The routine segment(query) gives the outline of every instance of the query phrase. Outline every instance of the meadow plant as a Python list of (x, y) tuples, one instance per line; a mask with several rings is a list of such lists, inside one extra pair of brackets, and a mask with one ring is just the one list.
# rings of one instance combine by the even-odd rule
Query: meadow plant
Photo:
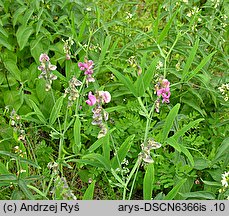
[(218, 0), (198, 1), (179, 0), (139, 1), (100, 1), (86, 3), (82, 1), (57, 1), (44, 1), (25, 1), (2, 1), (0, 13), (0, 50), (0, 145), (0, 169), (1, 189), (0, 198), (5, 199), (125, 199), (165, 200), (180, 199), (228, 199), (228, 161), (229, 148), (228, 99), (229, 95), (228, 74), (228, 45), (226, 39), (228, 35), (227, 2)]
[(111, 96), (109, 92), (107, 91), (97, 91), (95, 96), (94, 94), (93, 96), (92, 92), (89, 92), (88, 96), (88, 100), (86, 100), (86, 103), (90, 106), (94, 106), (96, 103), (96, 106), (92, 109), (93, 115), (93, 119), (92, 124), (95, 125), (96, 125), (101, 129), (97, 137), (98, 138), (100, 138), (106, 135), (107, 133), (107, 127), (105, 123), (107, 120), (108, 122), (108, 113), (103, 109), (102, 105), (105, 103), (109, 103), (111, 100)]
[(46, 82), (46, 86), (45, 90), (48, 91), (52, 88), (51, 87), (52, 81), (57, 79), (57, 76), (52, 73), (52, 71), (56, 70), (57, 67), (56, 66), (51, 64), (50, 61), (50, 60), (47, 54), (44, 54), (42, 53), (39, 58), (39, 60), (41, 64), (42, 65), (38, 66), (38, 70), (42, 71), (41, 72), (41, 73), (38, 78), (41, 79), (43, 78)]

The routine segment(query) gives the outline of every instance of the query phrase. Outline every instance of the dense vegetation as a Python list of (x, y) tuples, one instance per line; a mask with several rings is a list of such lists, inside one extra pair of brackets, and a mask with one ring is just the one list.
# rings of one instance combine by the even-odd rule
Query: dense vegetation
[(0, 199), (195, 199), (229, 199), (229, 117), (228, 24), (229, 4), (222, 0), (135, 0), (92, 0), (0, 0), (0, 173)]

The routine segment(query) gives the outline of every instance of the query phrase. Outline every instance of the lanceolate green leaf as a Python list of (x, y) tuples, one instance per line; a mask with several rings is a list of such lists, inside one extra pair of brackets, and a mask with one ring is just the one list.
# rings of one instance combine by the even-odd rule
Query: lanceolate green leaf
[(13, 49), (12, 45), (8, 42), (8, 40), (6, 36), (0, 35), (0, 45), (4, 46), (5, 47), (10, 50), (14, 50)]
[(132, 144), (133, 140), (135, 136), (134, 134), (126, 138), (126, 139), (120, 147), (116, 155), (116, 156), (113, 157), (111, 161), (112, 167), (114, 170), (120, 166), (120, 164), (126, 156)]
[(182, 99), (183, 102), (189, 106), (196, 110), (204, 117), (206, 116), (206, 114), (205, 110), (203, 110), (198, 106), (200, 105), (196, 104), (197, 103), (193, 100)]
[(154, 164), (152, 163), (148, 165), (146, 171), (144, 178), (143, 185), (143, 196), (144, 200), (151, 200), (152, 196), (153, 185), (154, 181)]
[(22, 13), (28, 8), (25, 6), (20, 6), (15, 12), (13, 15), (13, 26), (15, 26), (18, 20), (18, 17), (22, 15)]
[(165, 27), (160, 34), (158, 40), (157, 41), (159, 45), (164, 39), (167, 35), (170, 28), (174, 19), (175, 18), (178, 11), (176, 11), (173, 15), (168, 22)]
[(188, 130), (194, 127), (200, 123), (200, 122), (204, 120), (204, 118), (199, 118), (201, 119), (198, 119), (189, 123), (190, 124), (186, 125), (176, 132), (172, 137), (176, 140), (180, 137), (184, 135)]
[(3, 62), (5, 67), (14, 77), (16, 79), (19, 81), (21, 81), (21, 73), (16, 64), (16, 62), (11, 59), (7, 59), (9, 60), (6, 60)]
[(44, 115), (42, 113), (38, 107), (33, 101), (29, 99), (29, 101), (37, 116), (41, 122), (45, 124), (46, 122)]
[(17, 40), (21, 51), (24, 48), (26, 44), (27, 43), (30, 36), (34, 31), (33, 27), (31, 26), (27, 26), (21, 25), (23, 26), (20, 26), (16, 34)]
[(188, 58), (185, 65), (182, 73), (182, 77), (181, 81), (183, 81), (187, 75), (189, 71), (190, 67), (193, 62), (196, 55), (197, 50), (199, 45), (199, 39), (197, 40), (196, 41), (193, 47), (190, 51), (188, 57)]
[(88, 187), (85, 193), (84, 192), (83, 200), (93, 200), (94, 193), (95, 181), (93, 181)]
[(186, 155), (190, 162), (192, 167), (194, 167), (195, 162), (194, 161), (193, 157), (189, 151), (185, 146), (181, 145), (180, 146), (182, 153)]
[(60, 97), (59, 97), (57, 101), (55, 103), (51, 111), (49, 121), (50, 125), (53, 125), (56, 120), (58, 117), (60, 111), (63, 104), (63, 96), (62, 96)]
[(129, 89), (132, 94), (137, 97), (137, 93), (134, 85), (130, 79), (130, 78), (125, 76), (115, 69), (109, 66), (106, 67), (109, 69), (113, 74), (114, 72), (114, 74), (125, 87)]
[(173, 125), (173, 123), (178, 113), (180, 106), (180, 104), (176, 104), (170, 111), (167, 117), (166, 118), (163, 129), (162, 133), (162, 137), (161, 138), (162, 142), (164, 142), (166, 138), (167, 138), (170, 131)]
[(105, 42), (103, 46), (102, 47), (101, 53), (99, 59), (98, 63), (99, 62), (98, 66), (97, 70), (98, 68), (98, 72), (102, 64), (105, 59), (106, 55), (107, 52), (111, 41), (111, 37), (109, 36), (107, 36), (105, 40)]
[(20, 179), (19, 178), (18, 184), (20, 188), (28, 199), (31, 200), (35, 200), (35, 198), (27, 186), (24, 180)]
[(222, 160), (223, 157), (227, 155), (229, 155), (229, 138), (225, 138), (227, 139), (224, 139), (220, 146), (218, 147), (215, 158), (214, 159), (214, 163), (218, 162), (218, 161)]
[(186, 181), (186, 179), (181, 179), (183, 180), (180, 180), (178, 184), (165, 196), (164, 200), (173, 200), (173, 199), (178, 193), (181, 187)]
[(188, 81), (194, 77), (206, 64), (206, 63), (210, 61), (211, 57), (216, 53), (216, 51), (212, 53), (204, 58), (196, 68), (193, 72), (191, 72), (189, 77), (188, 80)]
[(107, 134), (103, 137), (102, 137), (95, 142), (90, 146), (88, 150), (89, 152), (93, 152), (94, 151), (98, 148), (105, 142), (106, 138), (106, 136), (109, 136), (115, 129), (116, 128), (111, 128), (113, 129), (109, 130)]
[(100, 163), (105, 169), (109, 171), (111, 169), (110, 165), (110, 161), (109, 161), (103, 156), (99, 154), (95, 153), (91, 153), (91, 154), (86, 155), (81, 158), (84, 159), (94, 160)]
[(200, 199), (201, 197), (201, 199), (210, 200), (215, 200), (216, 197), (215, 197), (214, 193), (205, 191), (199, 191), (195, 192), (191, 192), (185, 193), (181, 193), (181, 196), (186, 199), (189, 198), (196, 199), (196, 198)]
[(0, 174), (9, 174), (10, 173), (2, 162), (0, 162)]
[(170, 137), (165, 141), (176, 150), (179, 152), (181, 152), (181, 149), (179, 144), (176, 139), (172, 138), (174, 137)]
[(24, 163), (26, 163), (32, 166), (40, 169), (40, 166), (38, 165), (34, 162), (30, 160), (20, 157), (17, 155), (10, 152), (4, 151), (0, 151), (0, 155), (3, 155), (11, 157), (15, 159), (17, 159)]
[(17, 180), (17, 179), (16, 175), (12, 174), (0, 174), (0, 181), (6, 181), (9, 182), (7, 181)]
[(134, 84), (135, 88), (137, 91), (137, 96), (139, 97), (143, 96), (146, 90), (150, 85), (150, 84), (152, 81), (156, 67), (157, 61), (158, 63), (158, 58), (155, 58), (150, 65), (147, 70), (140, 75), (138, 77), (135, 83)]

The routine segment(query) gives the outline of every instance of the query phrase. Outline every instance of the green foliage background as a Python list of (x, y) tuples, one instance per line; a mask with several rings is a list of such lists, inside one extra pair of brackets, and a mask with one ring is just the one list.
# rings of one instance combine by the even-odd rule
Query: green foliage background
[[(222, 172), (228, 171), (229, 156), (229, 120), (228, 103), (218, 89), (222, 84), (229, 83), (228, 58), (228, 13), (228, 1), (220, 1), (219, 6), (213, 1), (160, 1), (143, 0), (131, 1), (94, 1), (46, 0), (40, 1), (0, 0), (0, 168), (1, 199), (74, 199), (119, 199), (225, 199), (229, 192), (220, 193)], [(85, 104), (88, 91), (105, 90), (112, 94), (112, 101), (104, 107), (109, 114), (109, 133), (101, 139), (97, 139), (99, 129), (91, 124), (91, 108)], [(96, 82), (82, 90), (78, 104), (82, 109), (75, 105), (67, 109), (67, 98), (62, 98), (69, 81), (74, 74), (81, 81), (85, 78), (78, 66), (78, 61), (84, 61), (85, 56), (94, 61)], [(167, 78), (171, 84), (171, 93), (170, 104), (161, 104), (160, 113), (155, 113), (149, 118), (150, 111), (156, 98), (154, 86), (161, 75)], [(52, 91), (46, 93), (44, 80), (38, 78), (39, 55), (46, 52), (57, 69), (54, 74), (59, 78), (53, 82)], [(162, 144), (161, 148), (153, 151), (154, 165), (142, 164), (138, 166), (138, 155), (141, 150), (141, 143), (145, 142), (144, 137), (151, 138)], [(19, 134), (12, 125), (11, 113), (13, 108), (20, 117), (17, 127), (25, 131), (26, 142), (19, 140)], [(70, 36), (74, 42), (71, 51), (71, 60), (67, 60), (63, 49), (64, 43)], [(62, 169), (56, 172), (47, 168), (48, 162), (56, 162)], [(23, 158), (14, 148), (16, 146), (26, 153)], [(163, 63), (163, 68), (155, 68), (159, 60)], [(66, 191), (59, 190), (67, 184)], [(128, 164), (122, 163), (124, 158), (128, 160)], [(26, 172), (18, 174), (23, 168)], [(138, 102), (142, 101), (143, 107)]]

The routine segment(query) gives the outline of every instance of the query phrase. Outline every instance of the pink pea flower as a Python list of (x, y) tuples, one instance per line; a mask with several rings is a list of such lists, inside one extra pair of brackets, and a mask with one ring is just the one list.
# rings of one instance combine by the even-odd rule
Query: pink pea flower
[(87, 85), (88, 83), (89, 82), (95, 82), (95, 80), (92, 75), (94, 73), (93, 68), (94, 63), (92, 62), (94, 61), (85, 59), (85, 62), (79, 62), (78, 65), (79, 69), (83, 71), (84, 71), (84, 75), (88, 76), (87, 77)]
[[(170, 100), (169, 99), (171, 94), (170, 91), (169, 92), (163, 93), (162, 94), (162, 99), (163, 97), (162, 103), (166, 102), (164, 103), (170, 103)], [(166, 95), (166, 93), (167, 93), (167, 94)]]
[(46, 62), (47, 61), (48, 62), (50, 60), (47, 54), (44, 54), (42, 53), (39, 58), (39, 60), (42, 64), (42, 62)]
[(103, 100), (105, 103), (109, 103), (111, 100), (111, 96), (109, 92), (107, 91), (103, 91), (102, 96)]
[(88, 83), (89, 82), (95, 82), (94, 76), (93, 78), (91, 75), (92, 74), (89, 74), (86, 79)]
[(48, 70), (54, 71), (52, 70), (56, 70), (57, 66), (53, 65), (49, 63), (48, 68), (50, 69)]
[(159, 82), (156, 86), (156, 90), (158, 98), (161, 94), (163, 101), (162, 99), (162, 103), (170, 103), (169, 99), (171, 94), (170, 91), (170, 82), (166, 79), (162, 79), (161, 82)]
[(88, 96), (88, 100), (86, 100), (86, 102), (89, 106), (93, 106), (96, 102), (96, 97), (91, 93), (93, 92), (89, 92)]
[(84, 62), (80, 62), (79, 61), (78, 66), (80, 69), (80, 70), (84, 70), (85, 71), (85, 75), (88, 74), (92, 74), (93, 72), (92, 68), (93, 70), (93, 61), (91, 60), (87, 61), (87, 60), (83, 63)]
[(162, 81), (162, 85), (166, 88), (169, 88), (170, 83), (167, 79), (163, 79)]
[(79, 61), (78, 66), (80, 70), (85, 70), (86, 66), (86, 64), (81, 62), (80, 63)]

